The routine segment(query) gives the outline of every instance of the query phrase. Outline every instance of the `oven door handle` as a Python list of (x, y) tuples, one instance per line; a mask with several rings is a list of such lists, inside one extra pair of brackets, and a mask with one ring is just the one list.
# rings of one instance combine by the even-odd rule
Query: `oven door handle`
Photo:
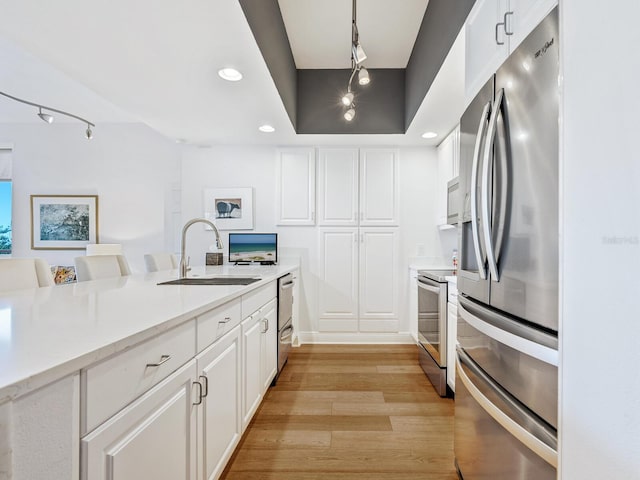
[(293, 328), (292, 326), (288, 326), (288, 327), (284, 329), (280, 336), (280, 341), (283, 342), (291, 339), (293, 332)]
[(419, 288), (423, 289), (428, 291), (439, 295), (440, 293), (440, 288), (428, 285), (420, 280), (419, 279), (417, 283)]

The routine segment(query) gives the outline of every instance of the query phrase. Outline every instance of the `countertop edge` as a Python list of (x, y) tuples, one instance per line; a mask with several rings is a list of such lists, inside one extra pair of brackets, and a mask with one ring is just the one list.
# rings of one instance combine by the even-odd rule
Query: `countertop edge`
[[(133, 334), (69, 360), (52, 366), (6, 385), (0, 387), (0, 404), (17, 399), (34, 391), (79, 372), (84, 368), (125, 350), (133, 346), (174, 328), (204, 313), (242, 296), (275, 280), (280, 277), (301, 268), (297, 265), (281, 265), (277, 273), (261, 275), (261, 281), (255, 282), (225, 296), (217, 298), (209, 303), (183, 313), (175, 317), (159, 321), (156, 325), (139, 331)], [(191, 286), (188, 288), (204, 288), (201, 286)]]

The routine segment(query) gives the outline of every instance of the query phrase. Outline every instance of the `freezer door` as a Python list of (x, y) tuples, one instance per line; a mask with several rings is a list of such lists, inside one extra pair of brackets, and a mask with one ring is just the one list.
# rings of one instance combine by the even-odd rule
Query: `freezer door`
[(457, 334), (459, 344), (464, 351), (494, 381), (551, 426), (557, 429), (558, 369), (557, 337), (519, 323), (468, 299), (459, 296)]
[(506, 480), (521, 479), (552, 480), (556, 479), (557, 458), (557, 432), (538, 420), (524, 407), (490, 379), (462, 350), (458, 350), (456, 378), (454, 445), (456, 464), (465, 480)]
[(461, 204), (461, 223), (459, 243), (460, 247), (460, 265), (458, 277), (458, 290), (486, 303), (489, 301), (489, 292), (488, 271), (486, 267), (486, 248), (484, 243), (483, 220), (480, 216), (480, 182), (481, 162), (484, 155), (485, 140), (490, 116), (493, 99), (494, 82), (493, 77), (485, 84), (464, 113), (460, 122), (460, 153), (459, 192)]
[(558, 328), (558, 255), (559, 245), (558, 222), (559, 136), (558, 131), (559, 75), (558, 20), (556, 7), (510, 56), (496, 74), (496, 101), (494, 107), (495, 124), (489, 126), (489, 135), (494, 131), (494, 158), (490, 185), (492, 214), (490, 239), (492, 251), (489, 255), (488, 264), (495, 257), (496, 274), (491, 275), (490, 304), (498, 309), (557, 332)]

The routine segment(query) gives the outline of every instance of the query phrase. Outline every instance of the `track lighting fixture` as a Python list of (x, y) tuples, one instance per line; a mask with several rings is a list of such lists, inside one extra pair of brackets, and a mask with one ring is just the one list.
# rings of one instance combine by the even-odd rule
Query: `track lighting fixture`
[(355, 106), (353, 106), (347, 110), (344, 114), (344, 119), (350, 122), (351, 122), (355, 116)]
[(356, 20), (356, 0), (352, 0), (352, 29), (351, 52), (351, 72), (348, 84), (347, 93), (340, 99), (343, 106), (348, 108), (343, 115), (346, 121), (351, 122), (355, 116), (355, 111), (354, 94), (352, 90), (352, 83), (355, 75), (358, 74), (358, 84), (362, 86), (370, 84), (370, 78), (368, 70), (361, 64), (367, 57), (359, 41), (359, 35)]
[(87, 128), (85, 132), (86, 138), (89, 139), (93, 138), (93, 133), (90, 127), (95, 127), (95, 124), (83, 118), (68, 112), (49, 107), (25, 100), (16, 97), (0, 91), (0, 95), (4, 96), (18, 102), (36, 107), (38, 111), (37, 115), (44, 121), (50, 124), (53, 122), (54, 118), (51, 114), (42, 112), (43, 108), (48, 111), (58, 113), (78, 120), (87, 124)]
[(366, 85), (370, 83), (370, 79), (368, 71), (365, 67), (361, 67), (359, 70), (358, 77), (358, 83), (361, 85)]
[(44, 121), (50, 124), (51, 123), (53, 122), (54, 118), (52, 115), (45, 113), (42, 112), (42, 108), (39, 108), (39, 111), (38, 116)]

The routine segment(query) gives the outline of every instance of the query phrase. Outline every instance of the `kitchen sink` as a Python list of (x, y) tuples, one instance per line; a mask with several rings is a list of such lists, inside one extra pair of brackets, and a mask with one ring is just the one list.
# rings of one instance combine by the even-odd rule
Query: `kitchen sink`
[(258, 277), (245, 277), (228, 275), (230, 276), (218, 275), (220, 276), (208, 277), (195, 277), (181, 278), (169, 281), (158, 283), (158, 285), (247, 285), (262, 280)]

